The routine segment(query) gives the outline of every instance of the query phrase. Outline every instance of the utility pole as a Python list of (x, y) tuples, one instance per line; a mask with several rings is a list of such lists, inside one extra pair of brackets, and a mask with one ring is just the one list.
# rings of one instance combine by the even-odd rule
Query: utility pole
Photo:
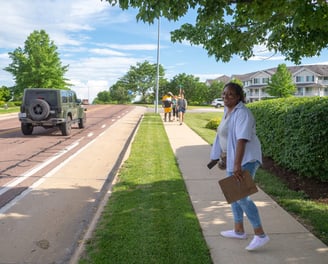
[(160, 18), (158, 18), (158, 30), (157, 47), (157, 70), (156, 87), (156, 91), (155, 108), (155, 113), (156, 113), (160, 112), (158, 110), (159, 97), (158, 99), (159, 93), (159, 59), (160, 43)]

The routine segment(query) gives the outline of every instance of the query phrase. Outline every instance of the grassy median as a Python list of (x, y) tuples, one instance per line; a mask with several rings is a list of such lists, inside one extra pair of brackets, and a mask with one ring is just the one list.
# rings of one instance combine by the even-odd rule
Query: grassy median
[(171, 148), (160, 116), (155, 114), (146, 114), (140, 126), (131, 148), (130, 156), (120, 171), (119, 176), (119, 181), (114, 187), (112, 195), (105, 209), (92, 239), (88, 241), (85, 255), (79, 263), (148, 263), (189, 263), (212, 263), (209, 251), (201, 231), (199, 223), (193, 209), (174, 154)]

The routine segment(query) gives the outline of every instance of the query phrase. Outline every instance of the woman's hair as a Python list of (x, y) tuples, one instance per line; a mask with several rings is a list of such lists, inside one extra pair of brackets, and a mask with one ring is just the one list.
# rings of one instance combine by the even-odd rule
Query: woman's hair
[(232, 82), (228, 82), (230, 83), (225, 84), (224, 89), (227, 88), (231, 88), (235, 90), (236, 94), (236, 95), (240, 97), (240, 102), (241, 100), (244, 104), (246, 102), (245, 98), (245, 94), (242, 88), (239, 84)]

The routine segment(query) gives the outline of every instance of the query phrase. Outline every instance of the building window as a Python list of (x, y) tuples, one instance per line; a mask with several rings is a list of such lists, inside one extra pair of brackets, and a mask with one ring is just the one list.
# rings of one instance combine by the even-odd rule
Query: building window
[(254, 84), (260, 84), (260, 78), (254, 78)]
[(297, 90), (296, 95), (303, 95), (303, 87), (298, 87)]
[(314, 76), (306, 76), (306, 82), (314, 82)]
[(268, 83), (269, 82), (269, 78), (262, 78), (262, 83)]
[(304, 82), (304, 76), (296, 76), (296, 81), (297, 83), (301, 83)]

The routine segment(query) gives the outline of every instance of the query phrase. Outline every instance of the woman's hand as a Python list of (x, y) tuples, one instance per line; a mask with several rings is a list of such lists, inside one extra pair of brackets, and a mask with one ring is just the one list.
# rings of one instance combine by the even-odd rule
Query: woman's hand
[(241, 182), (243, 179), (242, 170), (241, 165), (235, 165), (234, 168), (234, 172), (233, 177), (234, 177), (236, 181)]
[(237, 142), (236, 153), (236, 155), (234, 163), (234, 176), (236, 180), (240, 182), (241, 181), (243, 180), (241, 163), (242, 163), (243, 158), (247, 141), (248, 140), (243, 139), (239, 139)]

